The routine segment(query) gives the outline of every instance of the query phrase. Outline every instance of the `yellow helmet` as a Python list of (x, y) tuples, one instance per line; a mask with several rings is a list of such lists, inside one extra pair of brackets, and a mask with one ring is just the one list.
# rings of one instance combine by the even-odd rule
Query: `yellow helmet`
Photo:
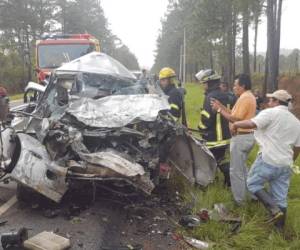
[(163, 79), (175, 77), (176, 75), (175, 71), (172, 68), (166, 67), (162, 69), (161, 70), (159, 73), (159, 78), (160, 80)]

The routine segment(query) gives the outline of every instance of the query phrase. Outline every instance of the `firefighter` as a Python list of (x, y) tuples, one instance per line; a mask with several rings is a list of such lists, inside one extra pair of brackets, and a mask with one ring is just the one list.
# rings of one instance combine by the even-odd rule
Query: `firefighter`
[(217, 162), (219, 168), (224, 176), (224, 184), (229, 187), (230, 183), (229, 162), (225, 162), (225, 157), (226, 149), (229, 144), (231, 135), (230, 134), (229, 125), (228, 121), (224, 118), (217, 112), (212, 109), (210, 104), (212, 99), (217, 99), (224, 105), (230, 108), (231, 102), (227, 93), (224, 93), (220, 88), (220, 84), (221, 76), (217, 74), (214, 70), (206, 69), (207, 70), (202, 70), (196, 74), (196, 78), (202, 83), (204, 84), (205, 94), (205, 98), (202, 111), (201, 112), (200, 121), (198, 126), (203, 138), (207, 141), (207, 145), (213, 154)]
[(164, 93), (168, 96), (168, 100), (171, 108), (170, 111), (171, 114), (176, 121), (180, 118), (182, 110), (183, 102), (183, 98), (182, 94), (177, 88), (175, 84), (176, 73), (173, 69), (166, 67), (162, 69), (161, 70), (159, 74), (159, 82), (162, 89)]

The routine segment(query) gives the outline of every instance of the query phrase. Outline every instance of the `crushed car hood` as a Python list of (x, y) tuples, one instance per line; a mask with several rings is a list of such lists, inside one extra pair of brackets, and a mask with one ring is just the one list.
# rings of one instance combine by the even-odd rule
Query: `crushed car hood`
[(149, 122), (157, 120), (158, 112), (164, 110), (169, 110), (170, 107), (166, 99), (158, 95), (127, 95), (109, 96), (101, 99), (95, 100), (88, 98), (83, 98), (72, 102), (65, 112), (73, 116), (82, 123), (90, 127), (111, 128), (123, 127), (130, 124), (140, 121), (145, 121)]

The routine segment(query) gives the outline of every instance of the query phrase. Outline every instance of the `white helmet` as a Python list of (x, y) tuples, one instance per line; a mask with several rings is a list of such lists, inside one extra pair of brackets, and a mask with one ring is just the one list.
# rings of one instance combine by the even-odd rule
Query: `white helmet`
[(197, 80), (198, 80), (202, 83), (206, 83), (210, 81), (219, 80), (221, 79), (221, 76), (217, 74), (214, 70), (210, 69), (206, 69), (199, 71), (195, 76)]

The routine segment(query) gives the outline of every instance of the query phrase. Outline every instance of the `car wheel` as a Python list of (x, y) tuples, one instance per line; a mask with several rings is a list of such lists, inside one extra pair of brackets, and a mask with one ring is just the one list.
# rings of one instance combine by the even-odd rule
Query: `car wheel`
[(18, 182), (17, 187), (16, 196), (19, 202), (20, 201), (28, 203), (34, 201), (36, 201), (40, 196), (39, 194), (32, 189), (25, 186), (19, 183)]

